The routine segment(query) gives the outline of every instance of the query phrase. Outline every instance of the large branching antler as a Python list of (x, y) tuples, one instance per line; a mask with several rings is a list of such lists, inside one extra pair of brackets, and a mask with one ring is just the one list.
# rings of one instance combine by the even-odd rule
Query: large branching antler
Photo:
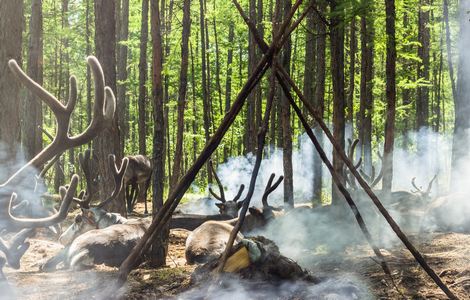
[(370, 175), (366, 174), (362, 169), (360, 170), (359, 171), (361, 175), (366, 181), (369, 184), (370, 188), (374, 188), (382, 179), (384, 172), (384, 164), (383, 155), (379, 152), (381, 151), (377, 151), (377, 154), (381, 162), (381, 166), (379, 172), (376, 177), (376, 170), (374, 166), (372, 166)]
[(276, 182), (275, 181), (274, 186), (272, 183), (275, 177), (275, 173), (272, 173), (269, 179), (262, 197), (262, 200), (263, 208), (269, 208), (270, 206), (267, 201), (269, 194), (271, 194), (280, 184), (284, 178), (283, 176), (280, 176)]
[[(110, 122), (113, 119), (116, 105), (114, 96), (112, 91), (109, 87), (105, 87), (103, 71), (97, 59), (90, 55), (87, 59), (93, 74), (95, 85), (95, 94), (94, 115), (88, 127), (81, 133), (75, 136), (69, 136), (70, 128), (70, 119), (77, 101), (77, 84), (74, 76), (70, 76), (70, 90), (68, 102), (64, 105), (51, 94), (22, 71), (15, 60), (9, 60), (9, 67), (19, 81), (25, 85), (29, 90), (44, 102), (52, 111), (56, 117), (57, 127), (56, 134), (52, 142), (31, 160), (12, 175), (0, 187), (4, 188), (14, 183), (14, 179), (31, 167), (38, 169), (55, 156), (69, 149), (89, 142), (101, 132)], [(0, 213), (3, 219), (2, 226), (6, 227), (10, 226), (22, 228), (50, 226), (62, 221), (66, 216), (76, 190), (78, 181), (78, 175), (73, 175), (69, 189), (61, 188), (60, 192), (63, 200), (58, 213), (46, 218), (33, 219), (29, 218), (17, 218), (11, 214), (11, 209), (12, 201), (16, 199), (16, 193), (10, 197), (10, 201), (3, 199), (0, 203)]]
[(116, 164), (116, 159), (115, 155), (111, 154), (108, 157), (109, 166), (113, 174), (114, 182), (114, 189), (112, 193), (108, 198), (96, 206), (99, 208), (101, 208), (105, 206), (112, 201), (118, 196), (122, 189), (124, 184), (124, 175), (126, 171), (129, 161), (127, 157), (123, 158), (120, 166), (119, 168)]
[(85, 131), (75, 136), (69, 136), (71, 115), (75, 107), (77, 100), (77, 82), (74, 76), (70, 76), (70, 91), (68, 101), (66, 105), (63, 104), (51, 94), (22, 71), (15, 60), (9, 60), (9, 67), (19, 81), (25, 85), (30, 91), (44, 102), (52, 111), (56, 117), (57, 129), (53, 142), (44, 149), (30, 161), (8, 179), (2, 186), (9, 184), (17, 175), (23, 172), (27, 168), (32, 166), (38, 169), (56, 155), (69, 149), (89, 142), (113, 119), (116, 107), (116, 101), (112, 89), (104, 85), (104, 76), (103, 71), (97, 59), (90, 55), (87, 60), (93, 74), (95, 85), (95, 100), (92, 119)]

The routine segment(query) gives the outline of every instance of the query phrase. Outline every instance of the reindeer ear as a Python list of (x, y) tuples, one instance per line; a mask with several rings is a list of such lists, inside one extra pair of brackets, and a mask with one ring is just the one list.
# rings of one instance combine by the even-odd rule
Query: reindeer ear
[(243, 205), (244, 201), (241, 201), (237, 202), (237, 208), (240, 209)]
[(218, 203), (214, 204), (221, 210), (224, 210), (225, 208), (225, 204), (223, 203)]
[(263, 214), (261, 210), (255, 207), (250, 207), (249, 210), (250, 214), (254, 216), (262, 216)]

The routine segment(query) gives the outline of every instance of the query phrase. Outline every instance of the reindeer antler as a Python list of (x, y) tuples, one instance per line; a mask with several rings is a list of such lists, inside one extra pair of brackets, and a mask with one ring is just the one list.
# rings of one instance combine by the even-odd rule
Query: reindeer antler
[(28, 167), (32, 166), (37, 169), (58, 154), (63, 152), (69, 149), (89, 142), (113, 119), (116, 106), (116, 101), (112, 89), (104, 85), (104, 76), (103, 71), (97, 59), (90, 55), (87, 59), (93, 74), (95, 85), (95, 102), (93, 112), (93, 117), (89, 125), (85, 131), (75, 136), (69, 136), (71, 115), (75, 107), (77, 99), (77, 85), (75, 76), (70, 76), (70, 90), (68, 102), (65, 106), (51, 94), (22, 71), (15, 60), (10, 60), (8, 64), (11, 70), (19, 81), (23, 83), (30, 91), (45, 102), (55, 115), (57, 124), (57, 131), (53, 141), (35, 157), (9, 178), (4, 185), (8, 184), (14, 178)]
[(86, 182), (86, 188), (85, 192), (81, 191), (79, 198), (74, 198), (74, 202), (76, 202), (80, 207), (88, 209), (94, 194), (93, 186), (93, 182), (91, 166), (91, 149), (86, 149), (83, 153), (79, 153), (79, 163), (83, 171)]
[(422, 192), (422, 187), (418, 187), (416, 184), (415, 179), (416, 181), (416, 177), (413, 177), (411, 181), (412, 185), (416, 190), (417, 191), (414, 191), (414, 193), (418, 192)]
[(115, 199), (119, 194), (123, 187), (124, 175), (126, 171), (129, 161), (127, 157), (122, 159), (121, 165), (119, 168), (116, 164), (116, 159), (115, 155), (111, 154), (108, 157), (109, 166), (112, 171), (113, 174), (115, 187), (110, 197), (103, 201), (99, 204), (97, 205), (98, 209), (103, 207)]
[(69, 208), (76, 190), (79, 178), (78, 175), (73, 175), (68, 189), (61, 187), (59, 191), (61, 195), (62, 201), (59, 211), (55, 214), (51, 216), (44, 218), (17, 218), (11, 214), (11, 209), (12, 203), (17, 199), (17, 194), (13, 193), (9, 201), (7, 202), (8, 206), (7, 212), (8, 223), (13, 226), (16, 226), (22, 228), (47, 227), (53, 225), (62, 221), (66, 218)]
[(223, 203), (227, 202), (226, 201), (224, 190), (224, 188), (214, 168), (212, 160), (209, 160), (209, 164), (211, 171), (213, 174), (218, 186), (220, 192), (220, 196), (215, 193), (212, 189), (213, 188), (209, 187), (209, 191), (215, 198)]
[(20, 268), (20, 260), (23, 255), (29, 247), (31, 245), (27, 242), (24, 241), (30, 237), (34, 234), (34, 230), (30, 228), (22, 230), (18, 233), (13, 236), (10, 242), (7, 242), (0, 238), (0, 249), (5, 255), (6, 260), (8, 264), (11, 268), (18, 269)]
[[(353, 163), (355, 159), (354, 156), (355, 150), (359, 142), (359, 139), (355, 139), (353, 142), (351, 139), (348, 139), (348, 147), (347, 154), (348, 152), (348, 157)], [(351, 175), (348, 169), (346, 167), (345, 169), (345, 179), (349, 186), (356, 190), (357, 186), (355, 179)], [(356, 170), (361, 166), (362, 162), (362, 157), (360, 157), (358, 161), (353, 165)]]
[(437, 173), (431, 180), (428, 185), (428, 187), (426, 191), (426, 194), (429, 194), (431, 190), (433, 183), (437, 177)]
[(272, 173), (269, 179), (262, 197), (262, 203), (264, 208), (266, 208), (270, 207), (267, 201), (269, 194), (271, 193), (277, 188), (284, 178), (283, 176), (280, 176), (273, 186), (272, 183), (275, 177), (275, 173)]

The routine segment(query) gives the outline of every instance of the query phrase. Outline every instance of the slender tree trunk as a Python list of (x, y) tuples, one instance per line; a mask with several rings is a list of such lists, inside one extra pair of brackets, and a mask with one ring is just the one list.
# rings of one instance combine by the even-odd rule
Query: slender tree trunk
[(448, 2), (447, 0), (443, 0), (443, 18), (445, 23), (446, 33), (446, 39), (447, 59), (450, 79), (452, 91), (452, 95), (455, 103), (457, 96), (456, 86), (454, 76), (454, 69), (452, 59), (452, 58), (451, 35), (449, 22), (448, 11)]
[[(205, 134), (205, 142), (209, 141), (210, 133), (210, 113), (211, 109), (210, 107), (207, 88), (208, 86), (206, 75), (207, 75), (206, 54), (205, 29), (205, 15), (204, 4), (203, 0), (199, 0), (200, 8), (200, 29), (201, 45), (201, 56), (202, 60), (201, 64), (202, 80), (201, 84), (202, 86), (203, 114), (203, 122)], [(212, 182), (212, 178), (211, 173), (209, 168), (209, 164), (207, 164), (206, 171), (208, 182)]]
[(118, 45), (119, 56), (117, 63), (117, 78), (118, 82), (117, 89), (117, 97), (119, 105), (117, 109), (119, 117), (119, 124), (121, 135), (121, 148), (124, 149), (125, 141), (129, 133), (128, 122), (129, 118), (128, 105), (126, 97), (126, 82), (128, 74), (127, 73), (127, 66), (128, 50), (126, 45), (122, 43), (127, 41), (129, 33), (129, 0), (122, 0), (121, 4), (120, 23), (119, 29), (120, 29)]
[[(344, 12), (342, 6), (335, 0), (330, 1), (331, 11), (335, 13), (331, 19), (331, 46), (331, 67), (333, 87), (333, 130), (334, 137), (338, 142), (342, 148), (344, 148), (345, 120), (345, 108), (344, 77)], [(340, 179), (344, 181), (343, 174), (343, 162), (336, 151), (333, 151), (333, 165), (336, 173), (340, 175)], [(332, 185), (332, 203), (335, 204), (339, 203), (342, 196), (334, 183)]]
[[(256, 136), (256, 104), (257, 88), (255, 88), (250, 94), (249, 98), (247, 100), (246, 110), (245, 133), (245, 153), (254, 153), (256, 146), (256, 139), (252, 138)], [(257, 64), (257, 45), (253, 34), (248, 30), (248, 76), (252, 74)], [(256, 24), (257, 15), (256, 12), (256, 0), (249, 0), (249, 16), (251, 21)]]
[(468, 57), (467, 53), (470, 48), (470, 38), (468, 34), (470, 31), (470, 23), (468, 20), (468, 11), (470, 11), (470, 0), (461, 0), (459, 3), (459, 14), (460, 32), (458, 48), (460, 56), (459, 55), (458, 69), (457, 96), (455, 100), (455, 112), (454, 131), (452, 155), (452, 167), (451, 186), (455, 187), (459, 186), (459, 173), (461, 161), (463, 159), (468, 155), (468, 150), (470, 147), (470, 143), (468, 134), (468, 130), (470, 127), (470, 105), (469, 101), (470, 89), (470, 60)]
[(393, 154), (394, 142), (395, 120), (396, 92), (396, 57), (395, 22), (396, 15), (395, 10), (395, 0), (385, 0), (386, 10), (386, 24), (387, 46), (386, 71), (386, 92), (387, 104), (385, 130), (384, 157), (384, 165), (383, 190), (386, 192), (391, 192), (393, 176)]
[[(115, 30), (116, 26), (115, 21), (115, 2), (112, 0), (97, 0), (94, 2), (95, 14), (95, 39), (96, 55), (102, 66), (105, 78), (105, 84), (111, 88), (116, 93), (116, 37)], [(94, 141), (94, 146), (95, 152), (98, 158), (98, 170), (100, 177), (99, 188), (101, 197), (104, 199), (111, 194), (113, 187), (113, 180), (111, 171), (108, 166), (108, 155), (112, 153), (116, 155), (117, 160), (120, 161), (123, 155), (123, 149), (121, 148), (118, 115), (116, 113), (112, 124), (96, 137)], [(126, 215), (125, 202), (122, 194), (109, 205), (109, 211), (121, 213), (122, 215)], [(119, 98), (117, 105), (119, 108)]]
[(361, 71), (360, 94), (360, 105), (359, 114), (357, 120), (357, 124), (359, 135), (358, 156), (363, 156), (364, 169), (367, 174), (371, 174), (372, 168), (372, 147), (371, 143), (372, 137), (372, 124), (373, 102), (373, 87), (374, 65), (374, 31), (373, 24), (374, 12), (373, 14), (374, 7), (372, 2), (362, 2), (365, 6), (363, 14), (361, 17)]
[[(42, 131), (37, 127), (42, 125), (42, 104), (41, 99), (37, 98), (30, 92), (27, 93), (27, 99), (23, 103), (23, 119), (22, 134), (21, 134), (26, 160), (30, 160), (38, 153), (42, 150)], [(42, 4), (42, 0), (33, 0), (31, 3), (31, 11), (29, 40), (28, 75), (34, 80), (41, 85), (43, 84), (43, 37)]]
[[(324, 113), (325, 91), (326, 67), (326, 35), (327, 35), (325, 23), (321, 20), (317, 14), (315, 14), (315, 25), (317, 34), (316, 37), (316, 58), (315, 63), (316, 83), (314, 91), (314, 106), (320, 113), (323, 118)], [(321, 204), (322, 196), (322, 162), (320, 157), (316, 151), (314, 151), (313, 162), (314, 169), (313, 180), (313, 197), (315, 204)], [(323, 136), (320, 128), (317, 127), (313, 130), (318, 139), (319, 143), (323, 145)], [(318, 9), (321, 13), (326, 11), (326, 2), (322, 0), (323, 1), (317, 1)]]
[[(429, 89), (428, 85), (430, 80), (430, 50), (429, 7), (430, 3), (429, 0), (421, 0), (420, 3), (418, 27), (418, 40), (420, 44), (418, 48), (418, 56), (420, 59), (420, 63), (418, 63), (418, 78), (424, 80), (424, 85), (418, 86), (416, 102), (416, 117), (417, 115), (416, 126), (418, 131), (423, 128), (427, 128), (429, 124)], [(418, 138), (418, 153), (423, 154), (428, 147), (428, 140), (426, 136)]]
[[(86, 48), (86, 52), (87, 56), (91, 54), (92, 50), (91, 41), (90, 18), (91, 18), (90, 5), (90, 0), (86, 0), (86, 26), (85, 30)], [(87, 64), (86, 83), (86, 96), (87, 118), (88, 124), (91, 120), (91, 112), (92, 108), (91, 101), (91, 71), (89, 66)], [(89, 146), (90, 148), (91, 146), (91, 142)]]
[[(294, 203), (293, 192), (293, 178), (292, 155), (292, 136), (293, 134), (291, 126), (290, 105), (286, 95), (281, 94), (280, 102), (281, 116), (282, 137), (283, 159), (284, 181), (283, 180), (284, 188), (284, 203), (289, 207), (293, 207)], [(290, 74), (291, 50), (291, 40), (290, 36), (283, 48), (281, 58), (281, 62), (285, 70)], [(283, 0), (283, 4), (282, 9), (283, 19), (286, 18), (290, 11), (292, 6), (291, 0)]]
[(345, 135), (349, 138), (353, 139), (354, 135), (354, 128), (353, 124), (354, 114), (354, 101), (355, 79), (356, 52), (357, 51), (356, 28), (356, 19), (354, 16), (350, 24), (350, 37), (349, 35), (350, 41), (349, 46), (350, 50), (349, 57), (350, 55), (349, 68), (349, 82), (347, 100), (347, 113), (346, 118), (348, 133)]
[(147, 60), (148, 27), (148, 20), (149, 0), (143, 0), (142, 3), (141, 32), (140, 41), (139, 73), (139, 93), (138, 108), (139, 114), (138, 118), (139, 130), (139, 152), (145, 156), (147, 152), (146, 145), (146, 134), (147, 130), (146, 125), (146, 114), (147, 92), (146, 82), (148, 73)]
[[(228, 45), (227, 60), (227, 67), (225, 87), (225, 107), (224, 112), (226, 113), (229, 111), (231, 103), (232, 83), (232, 73), (233, 53), (234, 31), (234, 23), (232, 20), (229, 25)], [(224, 144), (224, 161), (226, 161), (230, 155), (230, 148), (226, 141)]]
[[(217, 91), (219, 106), (219, 114), (222, 115), (224, 114), (222, 96), (222, 92), (220, 76), (220, 66), (219, 51), (219, 47), (217, 29), (216, 22), (216, 18), (214, 15), (213, 20), (214, 39), (215, 45), (215, 52), (216, 58), (215, 62), (216, 72), (216, 83)], [(214, 0), (213, 3), (214, 12), (217, 11), (216, 8), (216, 1)]]
[(189, 51), (188, 47), (191, 21), (190, 14), (190, 0), (184, 0), (183, 7), (183, 26), (182, 33), (181, 56), (181, 64), (179, 85), (178, 98), (177, 134), (176, 145), (173, 168), (173, 177), (170, 186), (170, 190), (176, 185), (181, 175), (181, 171), (183, 155), (183, 144), (184, 122), (184, 113), (186, 104), (186, 100), (188, 68), (188, 59)]
[[(152, 95), (154, 103), (154, 115), (153, 158), (154, 165), (153, 188), (153, 215), (155, 216), (157, 211), (163, 206), (164, 183), (165, 167), (164, 157), (165, 153), (165, 126), (163, 118), (164, 116), (164, 106), (162, 74), (163, 53), (162, 48), (162, 38), (160, 30), (161, 26), (160, 11), (158, 1), (151, 1), (151, 23), (152, 45)], [(167, 227), (157, 239), (152, 248), (150, 256), (151, 264), (156, 267), (165, 265), (165, 261), (168, 250), (168, 237), (169, 231)]]

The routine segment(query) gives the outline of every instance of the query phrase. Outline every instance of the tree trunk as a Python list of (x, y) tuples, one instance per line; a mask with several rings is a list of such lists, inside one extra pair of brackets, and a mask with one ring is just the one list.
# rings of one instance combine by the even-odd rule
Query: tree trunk
[(142, 3), (141, 32), (140, 41), (139, 73), (139, 95), (138, 106), (139, 114), (138, 118), (139, 130), (139, 150), (140, 154), (146, 155), (147, 152), (146, 147), (146, 135), (147, 131), (146, 124), (146, 113), (147, 93), (147, 89), (146, 84), (148, 72), (147, 63), (147, 54), (148, 32), (148, 18), (149, 0), (143, 0)]
[[(330, 1), (331, 11), (335, 13), (331, 19), (331, 46), (331, 66), (333, 89), (333, 133), (334, 137), (338, 142), (342, 148), (344, 148), (345, 120), (345, 108), (344, 77), (344, 12), (342, 6), (335, 0)], [(340, 179), (344, 181), (343, 174), (343, 162), (336, 151), (333, 151), (333, 164), (335, 172), (340, 175)], [(336, 204), (340, 202), (342, 196), (334, 182), (332, 185), (332, 203)]]
[[(16, 153), (20, 137), (20, 116), (19, 95), (20, 87), (18, 82), (8, 67), (8, 60), (14, 59), (21, 63), (23, 20), (23, 1), (9, 0), (1, 0), (0, 5), (0, 104), (1, 108), (0, 113), (0, 140), (5, 148), (7, 160), (11, 159), (11, 157), (16, 157)], [(9, 163), (1, 158), (0, 163), (5, 166)]]
[(181, 175), (181, 171), (183, 155), (183, 144), (184, 122), (184, 114), (186, 103), (187, 82), (188, 70), (189, 40), (191, 20), (190, 15), (190, 0), (184, 0), (183, 9), (183, 26), (182, 33), (181, 56), (182, 60), (181, 61), (180, 77), (179, 81), (178, 100), (177, 133), (176, 147), (174, 159), (172, 179), (170, 185), (170, 190), (176, 185)]
[[(284, 181), (284, 203), (289, 207), (293, 207), (294, 203), (293, 192), (293, 178), (292, 155), (292, 134), (293, 134), (291, 126), (290, 109), (290, 104), (285, 94), (281, 94), (280, 102), (281, 116), (282, 137), (283, 159)], [(290, 73), (291, 51), (291, 39), (289, 37), (282, 50), (281, 61), (282, 65), (287, 72)], [(292, 5), (291, 0), (283, 0), (283, 4), (282, 8), (283, 19), (287, 17), (291, 9)]]
[(354, 114), (354, 101), (355, 79), (356, 52), (357, 51), (356, 30), (356, 19), (354, 16), (350, 24), (350, 37), (349, 35), (350, 41), (349, 46), (350, 50), (349, 57), (350, 55), (349, 66), (349, 81), (347, 103), (347, 116), (346, 116), (348, 132), (346, 136), (352, 139), (354, 138), (354, 128), (353, 124)]
[[(90, 15), (91, 15), (90, 10), (90, 0), (86, 0), (86, 22), (85, 34), (86, 46), (86, 56), (91, 55), (92, 50), (90, 49), (92, 48), (91, 44)], [(88, 124), (91, 120), (91, 112), (92, 108), (91, 101), (91, 72), (90, 68), (87, 63), (86, 82), (86, 98), (87, 122)], [(89, 148), (91, 148), (91, 143), (89, 143)]]
[(461, 0), (459, 3), (459, 14), (460, 32), (458, 48), (460, 54), (458, 64), (458, 69), (457, 96), (455, 100), (455, 113), (454, 130), (452, 156), (452, 168), (451, 185), (455, 187), (459, 186), (459, 173), (461, 160), (467, 156), (470, 143), (468, 133), (468, 129), (470, 129), (470, 105), (469, 101), (470, 89), (470, 60), (467, 55), (468, 49), (470, 49), (470, 37), (467, 32), (470, 32), (470, 23), (468, 20), (468, 11), (470, 11), (470, 0)]
[(394, 142), (395, 120), (396, 92), (396, 58), (397, 56), (396, 51), (395, 28), (395, 0), (385, 0), (386, 8), (386, 24), (387, 46), (386, 69), (386, 93), (387, 105), (385, 129), (384, 157), (383, 178), (383, 187), (384, 192), (391, 192), (393, 176), (393, 154)]
[[(416, 126), (418, 131), (423, 128), (427, 128), (429, 124), (429, 89), (428, 85), (430, 80), (430, 47), (429, 10), (429, 0), (421, 0), (420, 3), (418, 27), (418, 41), (420, 45), (418, 48), (418, 56), (420, 59), (420, 63), (418, 63), (418, 79), (425, 81), (420, 85), (418, 86), (416, 102)], [(418, 153), (423, 154), (427, 147), (427, 139), (426, 136), (418, 138)]]
[[(326, 35), (327, 35), (325, 23), (321, 20), (317, 14), (315, 14), (315, 25), (317, 34), (316, 37), (316, 58), (315, 63), (316, 83), (314, 91), (314, 99), (313, 103), (315, 108), (319, 111), (322, 118), (324, 114), (325, 86), (326, 72)], [(322, 196), (322, 162), (320, 157), (316, 151), (314, 151), (313, 162), (314, 169), (313, 180), (313, 201), (317, 204), (321, 204)], [(320, 144), (323, 145), (323, 136), (319, 127), (314, 128), (314, 132), (317, 137)], [(317, 1), (318, 9), (319, 11), (324, 13), (326, 10), (326, 1)]]
[[(162, 44), (160, 11), (158, 1), (151, 1), (151, 16), (152, 54), (152, 95), (154, 103), (154, 115), (153, 158), (154, 165), (153, 184), (153, 217), (163, 205), (165, 166), (164, 158), (165, 152), (165, 141), (164, 108), (163, 90), (162, 79), (162, 63), (163, 57)], [(152, 266), (156, 267), (165, 265), (165, 261), (168, 250), (168, 226), (156, 240), (152, 247), (150, 257)]]
[(117, 78), (118, 82), (117, 89), (117, 102), (120, 104), (117, 108), (119, 123), (121, 143), (121, 149), (124, 149), (126, 139), (129, 133), (128, 122), (129, 118), (128, 113), (128, 106), (126, 96), (126, 85), (125, 81), (127, 80), (127, 66), (128, 50), (126, 45), (121, 43), (127, 41), (129, 33), (129, 0), (122, 0), (121, 4), (119, 34), (118, 47), (119, 55), (117, 63)]
[(363, 156), (364, 169), (367, 174), (371, 174), (372, 170), (372, 147), (371, 143), (372, 137), (372, 124), (373, 102), (373, 87), (374, 65), (374, 42), (373, 13), (374, 7), (372, 2), (363, 2), (367, 4), (361, 17), (361, 71), (360, 94), (360, 105), (359, 114), (357, 119), (357, 123), (359, 135), (358, 156)]
[[(28, 91), (27, 98), (23, 103), (23, 110), (22, 142), (26, 160), (30, 160), (38, 153), (42, 150), (42, 131), (37, 127), (42, 125), (42, 104), (41, 100)], [(29, 47), (28, 68), (27, 72), (29, 76), (39, 84), (43, 85), (43, 35), (42, 0), (32, 0), (31, 5), (30, 32), (29, 37)]]
[[(244, 140), (245, 148), (245, 153), (254, 153), (256, 146), (256, 139), (252, 138), (256, 136), (256, 106), (257, 86), (250, 94), (249, 98), (247, 100), (246, 110), (245, 133), (245, 142)], [(248, 76), (252, 74), (257, 64), (257, 45), (253, 34), (248, 30)], [(249, 16), (251, 21), (256, 24), (257, 15), (256, 12), (256, 0), (249, 0)]]
[[(209, 141), (210, 133), (210, 113), (211, 109), (209, 105), (208, 92), (207, 87), (208, 85), (206, 75), (207, 75), (206, 56), (205, 28), (204, 23), (205, 16), (204, 9), (204, 4), (203, 0), (199, 0), (200, 8), (200, 35), (201, 39), (200, 43), (201, 47), (201, 56), (202, 60), (201, 64), (202, 82), (201, 81), (202, 89), (203, 111), (203, 122), (205, 134), (205, 142)], [(206, 164), (206, 171), (208, 182), (212, 182), (212, 178), (211, 173), (209, 168), (209, 164)]]
[[(232, 73), (233, 53), (234, 31), (234, 26), (235, 26), (232, 20), (229, 25), (228, 45), (227, 60), (227, 70), (226, 74), (225, 93), (225, 107), (224, 112), (226, 113), (229, 111), (231, 103), (232, 83)], [(230, 149), (226, 141), (224, 144), (224, 161), (226, 161), (231, 154)]]
[[(94, 2), (95, 14), (95, 39), (96, 55), (102, 66), (105, 78), (105, 84), (111, 88), (115, 93), (116, 89), (116, 55), (115, 12), (114, 0), (98, 0)], [(98, 170), (100, 177), (99, 185), (100, 195), (103, 200), (111, 194), (113, 187), (113, 179), (111, 171), (108, 167), (108, 154), (115, 154), (118, 162), (123, 157), (123, 149), (121, 148), (119, 127), (118, 126), (118, 115), (116, 113), (111, 125), (97, 136), (94, 141), (94, 147), (98, 160)], [(109, 210), (115, 212), (126, 215), (125, 203), (123, 193), (109, 205)], [(119, 98), (116, 106), (119, 107)]]

